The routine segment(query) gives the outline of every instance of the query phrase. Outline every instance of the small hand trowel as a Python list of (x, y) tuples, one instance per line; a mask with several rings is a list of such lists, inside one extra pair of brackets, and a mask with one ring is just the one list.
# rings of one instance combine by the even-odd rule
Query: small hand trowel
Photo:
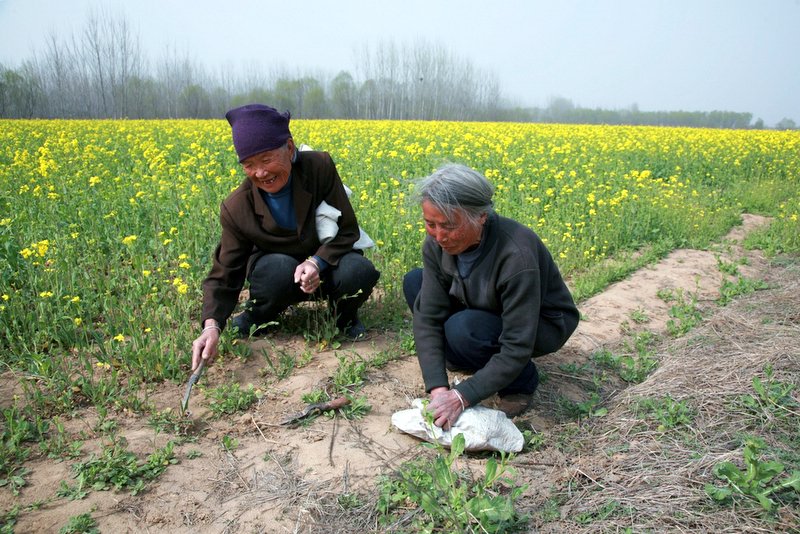
[(308, 416), (330, 410), (334, 410), (342, 408), (350, 403), (350, 399), (344, 395), (335, 399), (325, 402), (310, 404), (306, 406), (303, 410), (293, 415), (288, 417), (281, 421), (280, 425), (287, 425), (299, 421)]
[(181, 415), (184, 416), (186, 415), (189, 399), (192, 389), (195, 384), (200, 378), (204, 369), (205, 360), (201, 359), (199, 364), (197, 368), (194, 372), (190, 377), (187, 384), (185, 392), (181, 404)]

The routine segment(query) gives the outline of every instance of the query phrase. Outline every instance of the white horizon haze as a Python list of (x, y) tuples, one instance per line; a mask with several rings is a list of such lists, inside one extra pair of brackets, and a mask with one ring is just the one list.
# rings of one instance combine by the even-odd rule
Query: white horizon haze
[(341, 70), (357, 73), (357, 52), (367, 46), (374, 50), (381, 43), (412, 45), (421, 41), (442, 46), (497, 79), (504, 98), (523, 106), (546, 107), (552, 98), (560, 97), (586, 108), (623, 109), (636, 105), (642, 111), (716, 111), (748, 112), (771, 127), (783, 119), (800, 120), (800, 0), (655, 0), (650, 2), (567, 0), (557, 2), (512, 0), (491, 5), (473, 0), (410, 0), (390, 2), (304, 0), (295, 4), (254, 0), (136, 0), (0, 0), (0, 64), (12, 69), (44, 52), (48, 35), (64, 40), (78, 35), (93, 11), (126, 18), (147, 58), (155, 61), (168, 49), (184, 51), (211, 73), (224, 69), (241, 73), (243, 69), (279, 67), (298, 72), (320, 72), (332, 77)]

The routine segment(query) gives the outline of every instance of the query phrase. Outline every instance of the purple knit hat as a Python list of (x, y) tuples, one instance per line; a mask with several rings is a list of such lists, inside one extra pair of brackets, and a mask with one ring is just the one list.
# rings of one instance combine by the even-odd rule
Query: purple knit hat
[(234, 146), (239, 158), (240, 163), (252, 155), (283, 146), (291, 136), (289, 128), (290, 112), (280, 113), (274, 108), (260, 104), (249, 104), (229, 110), (226, 114), (226, 118), (231, 126)]

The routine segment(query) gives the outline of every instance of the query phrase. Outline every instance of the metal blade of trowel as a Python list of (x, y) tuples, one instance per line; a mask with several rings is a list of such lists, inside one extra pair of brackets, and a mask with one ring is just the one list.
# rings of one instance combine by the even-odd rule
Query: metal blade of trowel
[(185, 393), (182, 400), (181, 405), (181, 416), (185, 415), (188, 407), (189, 399), (193, 386), (195, 385), (201, 376), (204, 369), (205, 361), (202, 358), (196, 370), (192, 374), (189, 379), (187, 383)]

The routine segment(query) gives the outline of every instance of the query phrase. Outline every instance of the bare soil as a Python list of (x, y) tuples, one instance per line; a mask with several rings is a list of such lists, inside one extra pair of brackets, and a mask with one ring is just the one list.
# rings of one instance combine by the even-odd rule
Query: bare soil
[[(635, 531), (748, 530), (748, 519), (732, 509), (702, 513), (702, 485), (710, 480), (710, 468), (725, 452), (690, 460), (682, 455), (680, 443), (668, 443), (673, 459), (654, 436), (633, 433), (628, 407), (639, 397), (656, 394), (697, 400), (700, 406), (718, 406), (705, 417), (723, 419), (721, 398), (734, 386), (744, 390), (767, 361), (775, 364), (777, 373), (798, 382), (800, 363), (797, 348), (800, 337), (796, 299), (800, 277), (796, 262), (782, 267), (768, 263), (759, 252), (741, 248), (742, 237), (767, 220), (747, 215), (714, 250), (676, 250), (660, 262), (637, 272), (579, 305), (584, 321), (563, 350), (536, 361), (546, 380), (540, 388), (534, 408), (515, 422), (543, 435), (546, 446), (514, 458), (518, 481), (529, 485), (518, 506), (532, 514), (531, 529), (550, 531), (612, 531), (631, 525)], [(179, 460), (137, 497), (125, 492), (93, 491), (83, 500), (54, 499), (37, 509), (20, 513), (14, 533), (56, 532), (73, 516), (90, 511), (103, 532), (349, 532), (378, 530), (370, 505), (378, 475), (390, 473), (407, 460), (421, 454), (420, 441), (391, 428), (391, 413), (409, 407), (411, 400), (425, 394), (415, 356), (405, 355), (370, 373), (363, 393), (373, 409), (359, 420), (320, 417), (307, 426), (281, 427), (280, 420), (305, 406), (300, 396), (326, 383), (339, 363), (337, 357), (357, 354), (366, 359), (399, 346), (397, 338), (373, 331), (370, 340), (314, 354), (310, 362), (281, 381), (269, 380), (261, 350), (271, 353), (277, 348), (299, 354), (308, 349), (304, 340), (279, 333), (252, 342), (253, 357), (219, 362), (207, 372), (191, 398), (191, 439), (175, 449)], [(601, 349), (619, 350), (637, 329), (659, 334), (659, 368), (644, 382), (633, 386), (611, 379), (602, 389), (608, 415), (583, 424), (565, 420), (558, 408), (559, 399), (588, 399), (588, 377), (568, 370), (590, 364), (592, 354)], [(18, 498), (0, 488), (0, 511), (53, 498), (61, 481), (72, 482), (70, 464), (39, 457), (25, 463), (32, 471)], [(266, 393), (259, 404), (245, 413), (221, 419), (213, 418), (202, 390), (230, 381), (259, 386)], [(697, 294), (705, 322), (686, 337), (672, 340), (665, 335), (670, 306), (657, 293), (666, 289), (681, 289), (687, 294)], [(737, 262), (747, 259), (738, 269), (743, 277), (767, 281), (771, 287), (721, 308), (716, 303), (723, 278), (718, 259)], [(155, 432), (141, 416), (115, 414), (130, 449), (143, 457), (177, 436)], [(642, 516), (578, 527), (566, 518), (578, 511), (598, 508), (611, 497), (636, 509)], [(159, 410), (178, 409), (184, 385), (164, 383), (146, 395)], [(542, 520), (539, 513), (554, 489), (567, 487), (573, 492), (561, 496), (561, 521)], [(88, 409), (66, 422), (68, 432), (91, 434), (98, 414)], [(349, 512), (337, 503), (340, 496), (359, 493), (363, 509)], [(798, 529), (796, 510), (770, 526), (777, 532)], [(239, 441), (232, 453), (221, 446), (224, 435)], [(3, 405), (14, 392), (14, 384), (3, 380)], [(486, 456), (473, 455), (464, 462), (480, 469)], [(99, 450), (99, 444), (86, 442), (84, 453)], [(573, 448), (558, 443), (566, 439), (576, 443)], [(202, 451), (202, 456), (190, 459), (190, 451)], [(636, 313), (647, 321), (632, 321)]]

